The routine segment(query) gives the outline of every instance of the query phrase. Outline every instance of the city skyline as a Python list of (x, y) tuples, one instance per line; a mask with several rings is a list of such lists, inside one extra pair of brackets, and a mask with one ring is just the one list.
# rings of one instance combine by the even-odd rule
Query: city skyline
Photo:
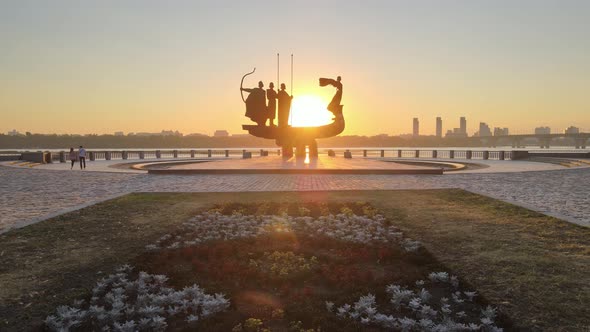
[[(466, 136), (505, 136), (511, 134), (515, 135), (530, 134), (549, 134), (574, 132), (585, 133), (590, 133), (590, 129), (581, 128), (574, 125), (567, 126), (566, 128), (557, 128), (541, 125), (522, 131), (500, 126), (491, 126), (486, 122), (478, 122), (478, 130), (471, 131), (467, 129), (467, 123), (469, 123), (465, 117), (460, 117), (458, 122), (460, 127), (447, 127), (446, 135), (444, 132), (444, 125), (443, 118), (439, 116), (435, 118), (436, 126), (435, 132), (431, 133), (424, 133), (420, 134), (420, 118), (413, 118), (412, 123), (412, 130), (410, 133), (406, 132), (396, 133), (379, 133), (371, 135), (357, 135), (360, 136), (412, 136), (416, 137), (421, 136), (433, 136), (442, 138), (459, 134)], [(181, 136), (215, 136), (219, 132), (225, 132), (230, 136), (248, 136), (249, 134), (241, 132), (231, 132), (225, 129), (215, 129), (209, 133), (197, 132), (183, 133), (176, 130), (163, 129), (160, 131), (151, 132), (133, 131), (118, 131), (107, 133), (65, 133), (62, 135), (99, 135), (132, 136), (166, 135)], [(20, 135), (24, 137), (25, 133), (35, 134), (52, 135), (61, 133), (42, 133), (26, 131), (21, 132), (15, 129), (0, 134), (1, 135), (16, 136)], [(486, 134), (482, 135), (482, 127), (486, 128), (485, 130)]]
[[(221, 127), (233, 133), (241, 133), (241, 124), (250, 124), (244, 116), (244, 106), (238, 94), (238, 80), (255, 66), (258, 71), (245, 81), (246, 86), (276, 81), (276, 53), (282, 53), (280, 78), (291, 90), (288, 57), (294, 53), (295, 65), (293, 81), (295, 97), (310, 95), (320, 97), (326, 105), (334, 91), (318, 87), (317, 78), (341, 75), (347, 91), (342, 100), (347, 123), (344, 135), (368, 135), (384, 132), (394, 135), (411, 132), (411, 118), (430, 119), (440, 115), (446, 123), (461, 116), (471, 119), (466, 130), (476, 132), (480, 121), (518, 132), (541, 126), (564, 129), (572, 125), (590, 129), (589, 102), (585, 94), (590, 81), (590, 67), (586, 55), (590, 53), (590, 43), (586, 37), (590, 3), (574, 1), (556, 3), (547, 1), (495, 2), (476, 1), (407, 3), (384, 1), (357, 3), (302, 1), (295, 3), (279, 2), (273, 11), (262, 1), (221, 5), (214, 2), (188, 3), (184, 2), (160, 3), (130, 2), (115, 4), (57, 1), (50, 3), (20, 1), (0, 4), (0, 40), (4, 51), (0, 59), (0, 133), (12, 130), (46, 133), (111, 133), (116, 131), (153, 132), (165, 127), (185, 132), (212, 132)], [(419, 130), (424, 133), (436, 133), (435, 121), (423, 120)]]

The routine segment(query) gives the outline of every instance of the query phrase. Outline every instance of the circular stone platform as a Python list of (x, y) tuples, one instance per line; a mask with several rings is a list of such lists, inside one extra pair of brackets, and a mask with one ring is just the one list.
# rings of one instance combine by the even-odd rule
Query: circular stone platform
[(410, 164), (393, 162), (389, 160), (384, 160), (361, 158), (345, 159), (347, 158), (321, 156), (315, 159), (291, 158), (286, 159), (276, 156), (267, 156), (248, 159), (232, 159), (203, 162), (186, 162), (176, 163), (172, 162), (146, 163), (133, 166), (137, 169), (147, 170), (151, 174), (174, 174), (178, 175), (199, 174), (431, 174), (443, 174), (444, 169), (461, 167), (463, 165), (443, 162), (438, 163), (430, 161), (421, 165), (417, 162)]

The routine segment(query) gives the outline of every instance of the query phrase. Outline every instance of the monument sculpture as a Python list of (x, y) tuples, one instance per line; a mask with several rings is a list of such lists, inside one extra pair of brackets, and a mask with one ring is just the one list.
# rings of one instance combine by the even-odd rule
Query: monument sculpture
[[(242, 99), (246, 105), (246, 116), (256, 123), (256, 125), (242, 125), (243, 129), (248, 131), (253, 136), (269, 139), (274, 139), (277, 145), (280, 146), (284, 157), (292, 157), (295, 151), (295, 157), (305, 157), (307, 147), (310, 158), (318, 157), (318, 149), (316, 139), (332, 137), (341, 133), (345, 127), (345, 121), (343, 115), (341, 101), (343, 88), (340, 75), (337, 79), (319, 78), (319, 85), (323, 87), (330, 85), (336, 88), (336, 92), (327, 108), (334, 116), (330, 124), (314, 127), (292, 127), (288, 123), (292, 97), (287, 94), (285, 84), (281, 83), (279, 92), (275, 93), (273, 89), (273, 83), (269, 84), (270, 88), (266, 92), (263, 88), (264, 84), (260, 81), (257, 88), (242, 88), (245, 77), (254, 73), (256, 69), (251, 72), (246, 74), (242, 78), (240, 89), (242, 94)], [(278, 102), (278, 126), (273, 123), (275, 116), (275, 97)], [(244, 100), (243, 91), (250, 93)], [(270, 104), (266, 105), (267, 96)], [(265, 125), (268, 118), (269, 124)], [(271, 95), (267, 94), (269, 90)]]

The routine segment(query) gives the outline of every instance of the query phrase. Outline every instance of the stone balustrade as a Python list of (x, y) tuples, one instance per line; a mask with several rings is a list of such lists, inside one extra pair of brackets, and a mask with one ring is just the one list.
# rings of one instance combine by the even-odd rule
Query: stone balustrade
[[(537, 153), (524, 150), (503, 151), (499, 150), (475, 149), (414, 149), (378, 148), (373, 149), (351, 148), (331, 148), (329, 149), (320, 149), (320, 153), (333, 157), (340, 156), (351, 158), (361, 157), (366, 158), (398, 158), (421, 159), (453, 159), (476, 160), (512, 160), (527, 159), (531, 156), (541, 155)], [(250, 158), (254, 156), (265, 157), (271, 155), (281, 156), (281, 150), (251, 149), (213, 149), (159, 150), (133, 150), (88, 150), (88, 161), (113, 160), (173, 159), (230, 158)], [(2, 160), (20, 160), (38, 163), (69, 162), (69, 152), (65, 150), (57, 152), (45, 152), (41, 151), (12, 153)], [(566, 158), (590, 158), (590, 153), (576, 153), (570, 152), (567, 156), (562, 152), (553, 152), (554, 156)], [(552, 154), (548, 152), (541, 156), (548, 157)]]

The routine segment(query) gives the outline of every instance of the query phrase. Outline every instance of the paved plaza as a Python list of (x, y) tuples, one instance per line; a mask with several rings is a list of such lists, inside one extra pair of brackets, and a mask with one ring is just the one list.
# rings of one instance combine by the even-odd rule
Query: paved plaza
[(443, 175), (395, 175), (277, 174), (169, 175), (153, 175), (142, 172), (104, 172), (111, 169), (97, 162), (89, 164), (89, 168), (103, 171), (90, 171), (70, 170), (62, 164), (34, 168), (0, 166), (0, 233), (10, 228), (33, 222), (73, 209), (132, 192), (231, 192), (256, 191), (381, 190), (449, 188), (460, 188), (500, 199), (590, 227), (590, 199), (587, 191), (590, 181), (590, 167), (566, 168), (550, 164), (537, 163), (537, 171), (521, 171), (528, 168), (516, 161), (490, 162), (491, 167), (470, 171), (450, 172)]
[[(366, 158), (342, 158), (323, 156), (316, 158), (283, 158), (279, 156), (269, 156), (257, 158), (237, 159), (230, 162), (222, 159), (208, 162), (190, 163), (164, 163), (144, 164), (149, 169), (149, 173), (160, 174), (275, 174), (438, 174), (442, 174), (442, 169), (417, 165), (411, 165), (393, 162), (384, 162), (380, 159)], [(156, 169), (150, 168), (155, 165)]]

